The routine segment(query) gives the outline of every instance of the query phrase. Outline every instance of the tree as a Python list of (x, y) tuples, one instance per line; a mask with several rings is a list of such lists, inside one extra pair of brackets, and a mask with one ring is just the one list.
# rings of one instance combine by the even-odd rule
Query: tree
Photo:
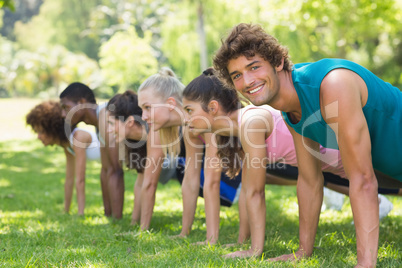
[[(367, 0), (352, 0), (347, 2), (340, 0), (325, 0), (325, 4), (317, 0), (306, 1), (292, 0), (263, 0), (255, 1), (233, 0), (99, 0), (43, 0), (39, 15), (34, 15), (41, 0), (20, 0), (10, 1), (0, 0), (3, 7), (9, 3), (14, 3), (19, 17), (14, 30), (15, 36), (8, 35), (0, 40), (0, 51), (3, 56), (0, 60), (0, 86), (4, 92), (23, 94), (24, 87), (20, 82), (12, 83), (14, 75), (35, 81), (35, 77), (53, 77), (48, 81), (56, 81), (54, 75), (43, 75), (56, 72), (47, 71), (57, 69), (50, 60), (37, 60), (44, 56), (42, 50), (70, 57), (69, 63), (60, 63), (63, 73), (62, 84), (66, 77), (83, 79), (81, 75), (83, 68), (79, 68), (71, 62), (76, 60), (91, 70), (87, 75), (95, 77), (96, 85), (92, 88), (103, 89), (104, 97), (108, 97), (115, 92), (131, 88), (135, 89), (147, 76), (156, 72), (158, 66), (169, 65), (177, 74), (185, 85), (201, 73), (206, 66), (211, 66), (214, 53), (220, 46), (221, 40), (233, 26), (241, 22), (260, 24), (288, 48), (294, 62), (314, 61), (326, 57), (340, 57), (355, 61), (370, 69), (382, 78), (397, 86), (402, 86), (402, 31), (400, 25), (402, 18), (402, 1), (392, 0), (375, 1)], [(34, 88), (29, 94), (37, 94), (37, 90), (47, 90), (54, 87), (54, 82), (47, 84), (39, 79), (38, 84), (28, 83), (25, 89)], [(20, 10), (28, 2), (37, 4), (32, 10)], [(29, 66), (37, 64), (50, 65), (43, 68), (33, 67), (25, 70), (24, 61)], [(12, 20), (4, 20), (2, 31), (11, 27)], [(100, 77), (95, 60), (99, 62), (104, 80)], [(25, 61), (21, 54), (31, 60)], [(4, 90), (11, 85), (13, 89)], [(11, 13), (6, 9), (2, 9), (6, 13)]]
[(18, 21), (25, 23), (30, 21), (32, 17), (39, 13), (39, 9), (43, 1), (41, 0), (14, 0), (12, 8), (7, 8), (3, 9), (4, 13), (3, 20), (4, 26), (0, 30), (0, 32), (2, 35), (10, 40), (15, 41), (14, 28), (15, 23)]
[(47, 97), (57, 97), (61, 90), (73, 81), (80, 81), (94, 88), (98, 87), (102, 82), (98, 66), (96, 61), (90, 59), (83, 54), (75, 54), (61, 46), (43, 47), (33, 52), (21, 49), (16, 49), (15, 44), (9, 41), (1, 40), (0, 45), (0, 53), (5, 56), (0, 59), (0, 89), (2, 97), (14, 96)]
[(14, 4), (13, 0), (0, 0), (0, 8), (8, 8), (13, 11), (15, 10)]
[[(402, 18), (402, 4), (394, 0), (371, 1), (363, 0), (344, 1), (340, 0), (328, 0), (324, 5), (317, 1), (306, 1), (288, 0), (293, 9), (288, 9), (289, 15), (284, 12), (277, 12), (277, 22), (285, 22), (285, 26), (281, 23), (274, 23), (275, 27), (271, 27), (274, 34), (283, 43), (289, 47), (294, 62), (317, 60), (326, 57), (345, 58), (361, 64), (392, 84), (401, 86), (402, 82), (399, 76), (402, 69), (402, 65), (395, 60), (398, 45), (402, 42), (400, 38), (400, 22)], [(265, 25), (272, 25), (272, 19), (268, 19)]]
[(89, 58), (97, 59), (100, 42), (94, 36), (86, 35), (85, 32), (89, 26), (88, 26), (91, 16), (91, 12), (95, 6), (99, 5), (102, 0), (88, 0), (84, 1), (78, 0), (45, 0), (42, 5), (39, 14), (26, 23), (21, 22), (17, 22), (15, 26), (15, 32), (17, 41), (24, 49), (34, 50), (41, 46), (48, 45), (61, 45), (73, 52), (84, 52)]
[(122, 92), (128, 89), (136, 90), (143, 80), (149, 76), (157, 72), (158, 67), (158, 63), (155, 57), (152, 47), (150, 46), (151, 36), (151, 32), (145, 32), (144, 38), (139, 38), (134, 27), (130, 27), (127, 31), (123, 31), (115, 33), (112, 38), (101, 46), (100, 53), (100, 58), (99, 62), (107, 85), (114, 88), (114, 94), (118, 91)]

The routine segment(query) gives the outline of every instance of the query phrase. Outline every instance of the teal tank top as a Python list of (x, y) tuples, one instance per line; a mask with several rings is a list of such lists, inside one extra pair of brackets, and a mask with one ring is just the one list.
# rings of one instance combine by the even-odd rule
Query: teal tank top
[(397, 88), (379, 78), (365, 68), (353, 62), (341, 59), (324, 59), (314, 63), (306, 63), (296, 64), (292, 73), (293, 83), (300, 101), (302, 114), (301, 120), (297, 124), (292, 124), (289, 119), (287, 113), (282, 112), (285, 120), (296, 132), (317, 142), (327, 148), (338, 149), (338, 146), (335, 133), (326, 123), (322, 117), (320, 107), (320, 85), (325, 76), (331, 71), (335, 69), (341, 68), (350, 70), (356, 73), (363, 79), (367, 86), (368, 92), (368, 98), (363, 110), (367, 123), (371, 139), (373, 167), (378, 170), (402, 182), (402, 92)]

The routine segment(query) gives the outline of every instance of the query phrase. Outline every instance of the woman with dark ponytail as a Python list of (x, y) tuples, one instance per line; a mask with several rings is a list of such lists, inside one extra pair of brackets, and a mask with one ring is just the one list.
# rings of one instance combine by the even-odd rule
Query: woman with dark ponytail
[[(241, 243), (251, 235), (251, 250), (237, 251), (226, 256), (231, 257), (246, 257), (260, 255), (263, 251), (265, 232), (265, 183), (282, 184), (288, 184), (279, 178), (272, 179), (272, 174), (284, 178), (297, 179), (297, 159), (292, 136), (283, 120), (280, 112), (266, 105), (258, 106), (249, 105), (243, 108), (235, 90), (226, 89), (216, 76), (214, 70), (211, 68), (189, 83), (183, 92), (183, 103), (184, 109), (188, 115), (188, 127), (192, 133), (206, 133), (210, 132), (218, 134), (218, 154), (221, 159), (222, 166), (228, 169), (228, 175), (232, 177), (242, 169), (242, 186), (239, 201), (240, 226), (238, 242)], [(319, 152), (314, 152), (321, 160), (326, 186), (346, 194), (348, 193), (348, 188), (341, 185), (347, 185), (346, 176), (340, 158), (339, 151), (321, 147)], [(391, 209), (387, 209), (384, 214), (388, 214)], [(394, 193), (398, 193), (399, 189), (395, 189)], [(266, 170), (267, 164), (270, 169)], [(390, 202), (384, 198), (385, 202)]]

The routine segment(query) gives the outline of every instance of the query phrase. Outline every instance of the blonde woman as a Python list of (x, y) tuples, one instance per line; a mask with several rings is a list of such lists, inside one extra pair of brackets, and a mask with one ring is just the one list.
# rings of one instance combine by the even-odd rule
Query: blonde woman
[[(183, 211), (182, 222), (182, 229), (179, 236), (187, 236), (190, 232), (194, 220), (196, 207), (201, 184), (201, 175), (202, 169), (204, 175), (203, 194), (205, 205), (207, 235), (205, 243), (216, 243), (219, 235), (219, 217), (222, 189), (227, 186), (225, 182), (225, 175), (221, 181), (222, 174), (216, 154), (217, 150), (213, 135), (209, 133), (198, 135), (189, 132), (184, 126), (184, 122), (182, 102), (182, 93), (184, 86), (178, 79), (172, 70), (168, 68), (162, 68), (158, 73), (151, 76), (143, 82), (138, 91), (138, 102), (143, 111), (142, 115), (142, 119), (148, 123), (151, 132), (159, 131), (160, 135), (160, 139), (165, 155), (180, 156), (185, 156), (185, 170), (182, 185)], [(237, 182), (232, 188), (232, 193), (239, 189), (240, 177), (233, 182)], [(226, 181), (229, 185), (232, 182), (226, 177)], [(230, 200), (231, 203), (236, 200)]]

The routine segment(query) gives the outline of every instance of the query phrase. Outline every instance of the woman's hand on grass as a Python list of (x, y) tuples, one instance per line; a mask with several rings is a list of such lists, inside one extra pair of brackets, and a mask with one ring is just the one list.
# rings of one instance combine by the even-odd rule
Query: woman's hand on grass
[(169, 237), (173, 239), (180, 238), (184, 238), (188, 235), (186, 235), (182, 233), (181, 233), (177, 235), (173, 235)]
[(248, 249), (250, 250), (242, 251), (238, 251), (224, 255), (223, 257), (226, 258), (243, 258), (257, 256), (260, 254), (256, 254), (256, 252), (252, 249)]
[(295, 252), (294, 253), (282, 255), (274, 258), (270, 258), (266, 261), (273, 261), (271, 262), (278, 261), (294, 261), (299, 260), (306, 257), (306, 255), (304, 251), (303, 250), (299, 250)]
[(227, 248), (242, 245), (239, 243), (230, 243), (222, 245), (222, 247), (223, 247)]
[(213, 240), (204, 240), (206, 241), (201, 241), (193, 243), (191, 244), (199, 246), (208, 245), (213, 245), (217, 243), (217, 241)]

